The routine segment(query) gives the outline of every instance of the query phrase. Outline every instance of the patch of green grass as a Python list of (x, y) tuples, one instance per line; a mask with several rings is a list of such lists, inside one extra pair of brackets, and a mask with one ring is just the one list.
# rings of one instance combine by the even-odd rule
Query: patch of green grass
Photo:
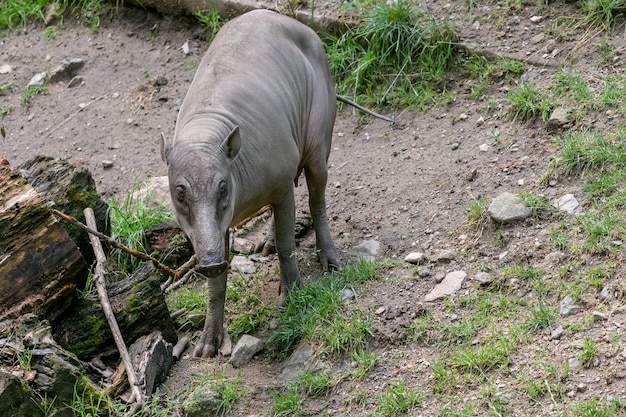
[(561, 386), (557, 384), (553, 383), (549, 383), (546, 379), (540, 380), (533, 379), (528, 381), (522, 386), (522, 390), (526, 393), (531, 400), (538, 402), (544, 397), (557, 398), (563, 398), (563, 390)]
[(405, 381), (401, 381), (387, 385), (384, 391), (376, 398), (376, 409), (372, 415), (376, 417), (385, 417), (398, 416), (406, 414), (412, 409), (420, 403), (420, 397), (408, 387)]
[(271, 394), (274, 400), (273, 409), (273, 417), (295, 417), (303, 415), (302, 408), (302, 404), (304, 403), (304, 399), (301, 393), (295, 384), (289, 384), (285, 390), (281, 392), (274, 392)]
[(493, 88), (494, 84), (503, 78), (514, 77), (519, 77), (524, 71), (524, 64), (520, 61), (504, 58), (494, 60), (478, 54), (472, 54), (461, 62), (460, 66), (469, 71), (471, 77), (477, 81), (470, 84), (470, 90), (471, 94), (474, 98), (481, 99), (486, 98), (487, 89)]
[(214, 415), (222, 417), (229, 414), (233, 406), (241, 397), (240, 387), (241, 379), (239, 375), (235, 377), (227, 377), (223, 370), (213, 375), (205, 375), (200, 378), (201, 382), (208, 384), (212, 391), (217, 394), (218, 402), (219, 402)]
[(332, 73), (337, 84), (338, 94), (351, 95), (358, 101), (380, 104), (388, 104), (420, 107), (433, 101), (435, 93), (433, 89), (442, 83), (445, 72), (452, 65), (456, 58), (454, 47), (455, 34), (451, 26), (445, 22), (439, 22), (428, 13), (418, 8), (414, 3), (404, 0), (390, 3), (377, 3), (370, 9), (366, 11), (360, 24), (350, 29), (339, 38), (329, 36), (326, 40), (326, 49)]
[(606, 399), (602, 399), (596, 397), (574, 402), (572, 410), (565, 415), (568, 417), (611, 417), (624, 415), (626, 412), (626, 401), (620, 398)]
[(9, 29), (20, 26), (26, 25), (30, 20), (39, 19), (43, 20), (45, 10), (49, 2), (46, 0), (6, 0), (1, 2), (0, 3), (0, 30), (5, 29)]
[(608, 31), (613, 28), (617, 20), (625, 15), (626, 11), (626, 1), (622, 0), (580, 0), (580, 7), (587, 23), (595, 26), (599, 26)]
[(428, 382), (433, 391), (433, 393), (438, 394), (453, 393), (457, 387), (457, 374), (454, 369), (451, 368), (445, 359), (439, 359), (432, 362), (430, 366), (432, 371), (431, 377)]
[(561, 251), (567, 249), (569, 246), (569, 242), (570, 232), (568, 227), (565, 223), (561, 222), (555, 226), (550, 229), (550, 245), (554, 248)]
[(255, 274), (256, 275), (246, 277), (239, 275), (232, 276), (228, 279), (225, 309), (228, 320), (228, 330), (231, 337), (237, 338), (241, 335), (254, 332), (265, 324), (268, 323), (274, 314), (275, 308), (273, 300), (264, 300), (262, 296), (262, 288), (266, 285), (265, 281), (261, 275)]
[(601, 172), (612, 166), (624, 166), (626, 163), (626, 128), (620, 128), (614, 131), (606, 133), (590, 131), (582, 131), (572, 132), (557, 140), (556, 145), (559, 150), (558, 159), (564, 173), (577, 172), (583, 172), (587, 170), (592, 169), (597, 172)]
[(362, 260), (347, 266), (344, 269), (308, 282), (302, 289), (296, 289), (290, 292), (283, 307), (279, 313), (279, 325), (268, 341), (269, 345), (274, 347), (278, 355), (287, 355), (299, 344), (302, 339), (313, 340), (320, 344), (320, 351), (333, 354), (344, 352), (349, 353), (354, 350), (360, 350), (366, 348), (370, 317), (365, 311), (357, 308), (349, 309), (344, 306), (341, 295), (343, 290), (367, 281), (376, 277), (376, 264)]
[(30, 372), (32, 368), (32, 361), (33, 351), (30, 349), (23, 349), (17, 352), (17, 359), (20, 367), (26, 372)]
[(608, 211), (602, 212), (589, 211), (578, 217), (582, 230), (586, 233), (585, 248), (592, 253), (605, 254), (618, 249), (619, 247), (612, 244), (613, 241), (622, 239), (626, 233), (626, 220), (618, 213)]
[(314, 373), (305, 372), (301, 374), (298, 379), (299, 380), (298, 385), (299, 390), (308, 395), (314, 397), (319, 397), (328, 393), (334, 384), (331, 376), (327, 374), (325, 370)]
[(551, 98), (537, 90), (536, 86), (531, 82), (522, 82), (517, 89), (511, 89), (508, 91), (507, 98), (510, 104), (509, 114), (513, 120), (518, 120), (524, 122), (536, 120), (547, 122), (555, 106)]
[(11, 82), (6, 82), (0, 84), (0, 96), (5, 95), (9, 90), (10, 92), (14, 84)]
[(577, 357), (584, 366), (589, 366), (592, 364), (593, 360), (596, 355), (598, 348), (597, 344), (595, 342), (591, 337), (587, 336), (583, 341), (582, 345), (581, 350), (577, 356)]
[(579, 104), (583, 106), (589, 107), (593, 100), (593, 95), (589, 83), (580, 76), (574, 71), (562, 68), (555, 73), (553, 82), (550, 87), (551, 91), (554, 92), (557, 97), (569, 96)]
[[(141, 199), (138, 193), (139, 185), (129, 191), (121, 202), (115, 199), (109, 200), (109, 214), (111, 221), (111, 237), (124, 245), (142, 252), (147, 252), (147, 243), (144, 232), (148, 228), (157, 224), (174, 220), (173, 216), (166, 207), (154, 204), (152, 195), (148, 195)], [(116, 259), (118, 271), (123, 274), (131, 272), (141, 263), (139, 259), (115, 248), (112, 252), (112, 258)]]
[(531, 315), (526, 323), (526, 327), (531, 331), (541, 330), (546, 328), (550, 328), (556, 320), (557, 316), (557, 308), (547, 304), (542, 300), (540, 300), (538, 305), (532, 307), (530, 311)]
[(471, 200), (463, 210), (464, 214), (467, 216), (469, 225), (474, 228), (479, 228), (483, 225), (487, 218), (488, 196), (481, 196), (481, 197)]
[(210, 35), (208, 41), (209, 45), (213, 41), (217, 33), (221, 27), (224, 23), (224, 21), (221, 17), (217, 9), (208, 9), (204, 10), (198, 9), (194, 14), (197, 20), (203, 25), (210, 31)]
[(46, 27), (45, 31), (45, 35), (46, 39), (50, 40), (54, 40), (56, 38), (57, 32), (57, 28), (53, 26), (48, 26), (50, 27)]
[(22, 93), (22, 98), (21, 105), (26, 108), (29, 108), (31, 105), (31, 101), (34, 96), (41, 95), (45, 95), (49, 94), (48, 86), (27, 86)]
[(354, 378), (358, 380), (362, 378), (368, 374), (373, 370), (376, 365), (379, 355), (373, 352), (363, 350), (361, 351), (356, 351), (351, 354), (352, 358), (356, 363), (356, 367), (353, 373)]
[(100, 17), (108, 11), (112, 6), (108, 3), (101, 0), (5, 0), (0, 3), (0, 30), (11, 29), (17, 27), (24, 26), (31, 21), (44, 20), (46, 12), (49, 7), (57, 7), (57, 15), (62, 15), (68, 11), (75, 17), (84, 21), (95, 33), (99, 29), (100, 21)]
[(176, 311), (185, 308), (187, 314), (202, 314), (206, 312), (208, 300), (204, 291), (193, 286), (190, 287), (177, 290), (168, 294), (166, 299), (168, 306), (171, 311)]

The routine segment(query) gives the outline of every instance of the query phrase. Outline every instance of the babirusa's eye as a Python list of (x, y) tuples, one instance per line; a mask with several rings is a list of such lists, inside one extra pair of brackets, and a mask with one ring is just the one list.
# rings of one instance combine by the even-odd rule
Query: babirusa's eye
[(181, 185), (177, 185), (179, 186), (176, 186), (176, 198), (179, 202), (183, 202), (185, 198), (185, 187)]
[(222, 199), (226, 197), (227, 195), (227, 189), (226, 182), (222, 180), (219, 185), (219, 198)]

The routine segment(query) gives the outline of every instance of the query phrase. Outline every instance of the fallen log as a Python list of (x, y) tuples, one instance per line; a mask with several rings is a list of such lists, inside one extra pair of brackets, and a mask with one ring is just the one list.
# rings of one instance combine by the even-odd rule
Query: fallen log
[[(108, 205), (97, 192), (95, 182), (90, 172), (86, 167), (74, 165), (62, 159), (42, 156), (37, 156), (19, 165), (20, 173), (33, 187), (49, 205), (84, 222), (83, 211), (89, 207), (94, 211), (97, 229), (105, 234), (110, 234), (111, 224), (108, 217)], [(64, 227), (83, 255), (87, 264), (91, 265), (95, 260), (94, 252), (90, 243), (89, 238), (79, 227), (71, 224), (63, 224)]]
[(0, 234), (0, 320), (16, 317), (31, 312), (50, 320), (57, 318), (67, 307), (74, 296), (77, 286), (82, 287), (88, 275), (88, 268), (80, 252), (61, 224), (52, 216), (46, 203), (36, 191), (16, 170), (12, 170), (7, 160), (0, 156)]
[[(140, 337), (156, 330), (160, 331), (167, 342), (174, 344), (178, 341), (174, 323), (170, 316), (160, 285), (160, 274), (150, 262), (143, 264), (129, 276), (120, 281), (107, 284), (107, 290), (113, 312), (116, 318), (122, 335), (126, 343), (132, 343)], [(112, 335), (108, 327), (101, 307), (97, 297), (90, 296), (77, 299), (64, 314), (52, 323), (54, 337), (61, 346), (77, 355), (80, 359), (86, 359), (99, 352), (108, 351), (115, 347)]]

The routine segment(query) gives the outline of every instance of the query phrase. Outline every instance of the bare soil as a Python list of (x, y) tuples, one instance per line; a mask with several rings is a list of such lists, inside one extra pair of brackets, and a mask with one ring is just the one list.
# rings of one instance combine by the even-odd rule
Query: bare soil
[[(423, 298), (446, 272), (463, 269), (469, 275), (458, 295), (475, 293), (480, 284), (473, 278), (487, 263), (496, 270), (524, 259), (548, 271), (546, 279), (568, 260), (556, 266), (548, 263), (550, 229), (557, 220), (554, 213), (500, 229), (488, 220), (480, 230), (469, 226), (463, 209), (476, 198), (526, 190), (553, 198), (573, 191), (584, 207), (586, 203), (575, 178), (559, 178), (548, 184), (541, 182), (554, 151), (551, 132), (542, 124), (523, 124), (507, 116), (506, 90), (516, 83), (497, 78), (483, 99), (470, 95), (471, 80), (454, 75), (446, 86), (453, 100), (422, 112), (404, 109), (385, 109), (397, 119), (395, 124), (363, 117), (346, 107), (339, 112), (334, 133), (327, 194), (329, 216), (336, 243), (346, 259), (351, 248), (370, 238), (382, 242), (382, 256), (402, 261), (389, 268), (358, 297), (358, 303), (373, 312), (385, 307), (374, 319), (371, 346), (381, 357), (374, 371), (359, 382), (341, 382), (324, 398), (306, 400), (306, 415), (363, 415), (374, 410), (374, 402), (364, 405), (354, 403), (355, 391), (364, 391), (372, 400), (390, 382), (403, 380), (418, 393), (430, 392), (431, 364), (447, 351), (435, 340), (407, 340), (408, 324), (425, 308), (442, 322), (454, 315), (463, 317), (464, 308), (440, 301), (424, 305)], [(0, 139), (0, 153), (15, 166), (37, 155), (58, 157), (90, 167), (100, 193), (109, 198), (123, 198), (135, 182), (167, 174), (159, 153), (160, 132), (173, 136), (176, 116), (207, 43), (207, 35), (194, 19), (164, 16), (124, 6), (102, 22), (97, 33), (71, 20), (65, 20), (54, 38), (48, 40), (41, 22), (0, 36), (0, 65), (9, 63), (12, 72), (0, 75), (0, 84), (11, 82), (14, 87), (0, 98), (0, 107), (11, 111), (0, 120), (7, 137)], [(567, 403), (588, 398), (624, 397), (626, 370), (621, 353), (626, 316), (618, 315), (588, 325), (588, 330), (553, 340), (541, 333), (511, 357), (508, 370), (490, 381), (490, 385), (505, 401), (509, 415), (555, 415), (567, 408)], [(557, 18), (575, 14), (576, 5), (568, 2), (525, 2), (519, 11), (490, 2), (426, 2), (426, 7), (440, 18), (449, 18), (460, 32), (460, 42), (480, 50), (520, 59), (526, 63), (527, 77), (538, 85), (546, 85), (559, 65), (569, 65), (584, 74), (601, 73), (596, 37), (583, 43), (585, 28), (572, 33), (553, 29)], [(283, 366), (262, 355), (238, 371), (218, 359), (196, 361), (186, 357), (176, 365), (164, 390), (170, 398), (184, 398), (195, 376), (222, 367), (229, 375), (240, 375), (247, 390), (231, 415), (272, 415), (272, 390), (285, 385), (279, 376)], [(549, 396), (533, 402), (521, 388), (518, 372), (541, 378), (541, 363), (563, 364), (578, 353), (585, 335), (598, 342), (597, 362), (568, 373), (559, 381), (567, 395), (555, 401)], [(64, 58), (82, 58), (86, 63), (78, 74), (83, 81), (70, 89), (67, 80), (48, 85), (49, 94), (34, 97), (29, 108), (21, 105), (21, 95), (32, 75), (57, 65)], [(426, 396), (412, 415), (437, 415), (447, 404), (459, 408), (486, 395), (478, 382), (460, 381), (454, 394)], [(623, 113), (587, 114), (575, 127), (612, 127), (623, 123)], [(300, 247), (301, 266), (305, 275), (319, 274), (313, 251), (314, 239), (310, 234)], [(425, 252), (432, 273), (422, 279), (415, 268), (401, 260), (411, 251)], [(603, 301), (590, 297), (579, 315), (558, 319), (560, 325), (587, 320)], [(352, 359), (328, 361), (330, 374), (341, 376)], [(604, 38), (617, 52), (624, 49), (623, 35)], [(455, 258), (447, 263), (434, 261), (441, 250), (454, 250)], [(306, 211), (306, 188), (298, 187), (298, 211)], [(476, 409), (474, 415), (488, 415), (488, 407)], [(618, 267), (616, 281), (623, 280), (624, 268)], [(589, 258), (589, 264), (608, 262), (602, 258)], [(610, 301), (608, 308), (618, 305), (619, 299)], [(189, 54), (180, 49), (188, 41)], [(112, 168), (102, 165), (107, 160), (114, 162)], [(619, 69), (623, 64), (621, 58), (613, 64)], [(479, 3), (470, 12), (465, 5)], [(560, 299), (550, 300), (557, 308)], [(488, 331), (477, 339), (490, 337)]]

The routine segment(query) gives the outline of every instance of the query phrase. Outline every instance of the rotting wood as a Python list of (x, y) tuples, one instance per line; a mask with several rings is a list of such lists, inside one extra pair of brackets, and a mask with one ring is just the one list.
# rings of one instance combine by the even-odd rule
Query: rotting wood
[[(90, 238), (96, 257), (96, 265), (94, 271), (94, 282), (97, 289), (104, 313), (123, 361), (126, 367), (126, 372), (128, 379), (134, 398), (134, 402), (141, 404), (145, 404), (145, 397), (138, 383), (137, 376), (133, 367), (132, 362), (120, 331), (109, 301), (104, 278), (105, 272), (106, 257), (102, 248), (100, 240), (95, 234), (90, 234)], [(95, 217), (92, 208), (86, 208), (84, 212), (88, 227), (95, 230), (96, 226)]]
[(83, 285), (88, 275), (88, 267), (75, 244), (55, 217), (51, 215), (46, 203), (31, 185), (16, 170), (12, 169), (8, 161), (0, 155), (0, 319), (13, 318), (32, 312), (43, 318), (53, 320), (65, 310), (73, 298), (76, 288)]

